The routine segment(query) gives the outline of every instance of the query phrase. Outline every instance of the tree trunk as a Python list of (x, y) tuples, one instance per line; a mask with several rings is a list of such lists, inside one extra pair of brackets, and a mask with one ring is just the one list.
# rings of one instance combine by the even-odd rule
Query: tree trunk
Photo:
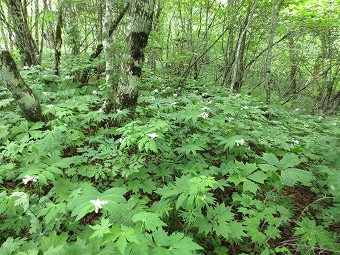
[(231, 83), (230, 88), (230, 93), (233, 93), (233, 91), (236, 86), (240, 89), (240, 84), (236, 84), (237, 80), (237, 75), (240, 74), (241, 57), (243, 58), (244, 46), (246, 38), (246, 33), (251, 22), (253, 15), (255, 9), (257, 4), (257, 0), (254, 0), (252, 7), (249, 6), (248, 12), (246, 17), (244, 26), (240, 33), (238, 40), (238, 43), (236, 52), (232, 69)]
[[(117, 18), (112, 22), (110, 20), (109, 26), (108, 35), (109, 39), (118, 26), (120, 22), (125, 15), (130, 5), (130, 3), (131, 2), (127, 1)], [(99, 44), (98, 44), (95, 50), (91, 55), (89, 59), (89, 62), (91, 62), (99, 56), (103, 50), (103, 44), (101, 43)], [(79, 81), (83, 84), (88, 83), (90, 72), (90, 68), (86, 68), (83, 72)]]
[(299, 69), (298, 64), (298, 60), (295, 45), (294, 36), (292, 33), (289, 37), (289, 49), (290, 67), (290, 87), (289, 92), (293, 94), (298, 90), (297, 83), (297, 77)]
[(61, 55), (62, 37), (62, 0), (59, 0), (58, 3), (58, 18), (56, 28), (54, 42), (55, 40), (55, 50), (54, 65), (53, 69), (55, 70), (55, 74), (59, 76), (60, 76), (60, 63)]
[(13, 23), (12, 27), (15, 34), (15, 44), (20, 53), (23, 64), (29, 66), (39, 64), (36, 54), (37, 52), (35, 43), (30, 30), (29, 29), (27, 19), (27, 13), (26, 8), (20, 0), (5, 0)]
[(43, 120), (43, 118), (40, 104), (30, 88), (26, 84), (22, 78), (17, 68), (16, 64), (14, 60), (8, 51), (4, 50), (0, 52), (0, 78), (3, 82), (7, 88), (12, 94), (14, 98), (22, 110), (26, 119), (33, 121), (39, 121)]
[(264, 84), (266, 96), (266, 104), (270, 104), (271, 94), (270, 80), (271, 76), (271, 65), (272, 51), (275, 34), (276, 30), (277, 18), (279, 14), (281, 8), (283, 4), (283, 0), (281, 0), (278, 4), (277, 8), (275, 8), (275, 2), (276, 1), (272, 0), (272, 11), (271, 28), (268, 46), (268, 50), (267, 54), (266, 63), (265, 84)]
[(103, 46), (105, 58), (105, 62), (106, 66), (105, 68), (106, 88), (106, 98), (104, 103), (101, 108), (105, 113), (109, 113), (113, 105), (114, 95), (117, 89), (117, 88), (113, 79), (113, 55), (114, 57), (112, 50), (112, 41), (110, 38), (110, 32), (109, 34), (112, 17), (112, 12), (113, 8), (111, 0), (106, 0), (105, 15), (103, 29)]
[(144, 50), (147, 45), (149, 34), (152, 26), (152, 22), (155, 2), (154, 0), (135, 0), (131, 12), (131, 19), (129, 27), (129, 34), (127, 40), (127, 47), (124, 55), (122, 61), (120, 73), (120, 77), (117, 91), (116, 104), (116, 109), (129, 109), (132, 117), (133, 117), (136, 108), (138, 95), (138, 87), (140, 83), (140, 79), (142, 74), (142, 67), (144, 60)]

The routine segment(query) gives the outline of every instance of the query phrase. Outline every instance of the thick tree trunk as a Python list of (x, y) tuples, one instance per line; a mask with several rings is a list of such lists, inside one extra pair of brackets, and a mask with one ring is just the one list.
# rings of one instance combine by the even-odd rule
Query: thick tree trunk
[(142, 67), (144, 60), (144, 50), (147, 45), (149, 34), (151, 29), (155, 2), (154, 0), (135, 0), (131, 12), (131, 19), (129, 27), (129, 35), (127, 39), (127, 48), (122, 60), (119, 83), (117, 91), (116, 104), (116, 109), (129, 109), (131, 116), (133, 116), (136, 108), (138, 95), (138, 87), (140, 83), (140, 79), (142, 74)]
[(13, 23), (12, 29), (13, 28), (15, 35), (15, 44), (20, 53), (23, 64), (29, 66), (38, 64), (38, 59), (36, 55), (37, 51), (36, 49), (36, 45), (34, 41), (30, 30), (28, 26), (27, 19), (27, 13), (26, 8), (20, 0), (5, 0)]
[(22, 110), (26, 119), (33, 121), (39, 121), (43, 120), (43, 118), (40, 104), (30, 88), (26, 84), (22, 78), (17, 68), (16, 64), (14, 60), (8, 51), (4, 50), (0, 52), (0, 78), (7, 88), (12, 94), (14, 98)]

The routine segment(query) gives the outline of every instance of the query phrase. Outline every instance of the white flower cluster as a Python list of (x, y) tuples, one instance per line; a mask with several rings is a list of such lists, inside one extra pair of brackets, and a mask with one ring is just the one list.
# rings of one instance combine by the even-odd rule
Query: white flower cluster
[(52, 104), (50, 104), (45, 106), (48, 108), (53, 108), (55, 106)]
[(250, 107), (246, 106), (242, 106), (241, 109), (242, 110), (248, 109)]
[(27, 175), (22, 179), (24, 180), (22, 180), (25, 185), (29, 182), (31, 181), (32, 182), (36, 182), (39, 177), (40, 176), (34, 176), (32, 177), (28, 175)]
[(299, 140), (297, 140), (293, 138), (291, 141), (294, 145), (298, 145), (299, 144)]
[(209, 117), (209, 112), (204, 112), (200, 114), (199, 113), (198, 117), (203, 117), (201, 118), (205, 119)]
[(108, 204), (108, 201), (106, 200), (101, 200), (97, 198), (96, 200), (90, 200), (90, 204), (91, 202), (95, 207), (95, 212), (98, 213), (99, 209), (103, 208), (102, 207), (102, 205), (104, 205)]
[(158, 135), (155, 133), (148, 133), (150, 134), (145, 134), (152, 139), (153, 139), (159, 136), (160, 135)]
[(235, 142), (237, 146), (244, 145), (245, 143), (244, 139), (239, 139), (241, 140), (235, 140)]

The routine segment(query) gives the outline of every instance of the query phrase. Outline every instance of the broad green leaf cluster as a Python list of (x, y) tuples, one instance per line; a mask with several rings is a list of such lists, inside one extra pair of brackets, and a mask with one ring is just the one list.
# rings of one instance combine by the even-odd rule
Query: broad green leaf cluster
[(267, 106), (255, 98), (240, 95), (226, 96), (224, 89), (207, 87), (178, 89), (159, 84), (146, 83), (141, 91), (135, 120), (128, 120), (126, 110), (105, 115), (99, 112), (101, 91), (96, 95), (88, 88), (73, 94), (76, 90), (63, 81), (58, 90), (47, 91), (43, 106), (45, 115), (50, 119), (45, 123), (29, 123), (6, 105), (1, 105), (0, 134), (0, 186), (0, 254), (132, 254), (168, 254), (175, 255), (208, 254), (308, 254), (339, 251), (337, 228), (340, 216), (339, 179), (339, 118), (307, 115), (277, 105)]

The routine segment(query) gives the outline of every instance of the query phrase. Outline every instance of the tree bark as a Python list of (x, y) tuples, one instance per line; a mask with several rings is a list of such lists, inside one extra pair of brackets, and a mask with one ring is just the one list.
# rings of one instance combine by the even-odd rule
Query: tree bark
[(276, 30), (277, 20), (280, 10), (283, 4), (283, 0), (281, 0), (278, 4), (276, 9), (275, 6), (275, 2), (276, 1), (272, 0), (272, 11), (271, 28), (268, 46), (268, 50), (266, 60), (266, 65), (265, 82), (264, 86), (265, 88), (266, 100), (266, 104), (270, 104), (271, 94), (271, 88), (270, 84), (271, 72), (271, 65), (272, 51), (275, 34)]
[(9, 13), (13, 22), (13, 26), (12, 27), (15, 34), (15, 46), (20, 51), (21, 59), (24, 65), (30, 66), (38, 64), (38, 59), (36, 55), (37, 52), (35, 43), (28, 25), (27, 18), (27, 13), (26, 8), (20, 0), (5, 0), (7, 6), (9, 11)]
[(117, 88), (116, 105), (116, 109), (129, 109), (131, 117), (133, 117), (136, 108), (138, 95), (138, 87), (140, 83), (140, 79), (142, 74), (142, 67), (144, 60), (144, 50), (147, 45), (150, 31), (151, 31), (155, 1), (153, 0), (135, 0), (131, 12), (131, 19), (129, 27), (129, 34), (127, 40), (127, 48), (122, 60), (119, 83)]
[(249, 7), (247, 17), (246, 17), (244, 26), (240, 33), (240, 35), (238, 39), (238, 44), (236, 52), (232, 69), (231, 83), (230, 88), (230, 93), (232, 94), (234, 89), (236, 85), (240, 88), (240, 84), (236, 84), (237, 80), (237, 74), (240, 73), (241, 57), (243, 57), (244, 46), (246, 38), (246, 33), (251, 22), (253, 15), (255, 9), (257, 4), (257, 0), (254, 0), (252, 7)]
[(55, 70), (55, 74), (58, 76), (60, 76), (60, 65), (61, 55), (62, 37), (62, 0), (59, 0), (58, 3), (58, 17), (55, 34), (55, 39), (54, 37), (55, 43), (55, 50), (54, 65), (53, 69)]
[(14, 60), (8, 51), (2, 50), (0, 53), (0, 78), (7, 88), (12, 94), (14, 98), (22, 110), (26, 119), (32, 121), (39, 121), (43, 120), (43, 118), (40, 104), (32, 91), (26, 84), (22, 78), (17, 68), (16, 64)]
[(103, 41), (102, 45), (103, 47), (105, 59), (105, 69), (106, 91), (106, 98), (103, 105), (101, 109), (106, 113), (109, 113), (113, 105), (114, 97), (115, 91), (116, 93), (117, 87), (113, 79), (113, 62), (112, 41), (110, 37), (110, 28), (112, 12), (113, 8), (111, 0), (106, 0), (105, 15), (103, 29)]
[[(124, 17), (130, 5), (130, 1), (127, 1), (125, 5), (116, 19), (112, 22), (110, 22), (109, 27), (108, 34), (109, 38), (111, 37), (114, 31), (115, 31), (123, 17)], [(99, 56), (103, 50), (103, 44), (101, 43), (99, 44), (98, 44), (95, 50), (91, 55), (89, 59), (89, 62), (91, 62)], [(92, 69), (88, 68), (84, 70), (79, 81), (80, 81), (80, 83), (84, 84), (88, 83), (89, 79), (90, 71)]]

